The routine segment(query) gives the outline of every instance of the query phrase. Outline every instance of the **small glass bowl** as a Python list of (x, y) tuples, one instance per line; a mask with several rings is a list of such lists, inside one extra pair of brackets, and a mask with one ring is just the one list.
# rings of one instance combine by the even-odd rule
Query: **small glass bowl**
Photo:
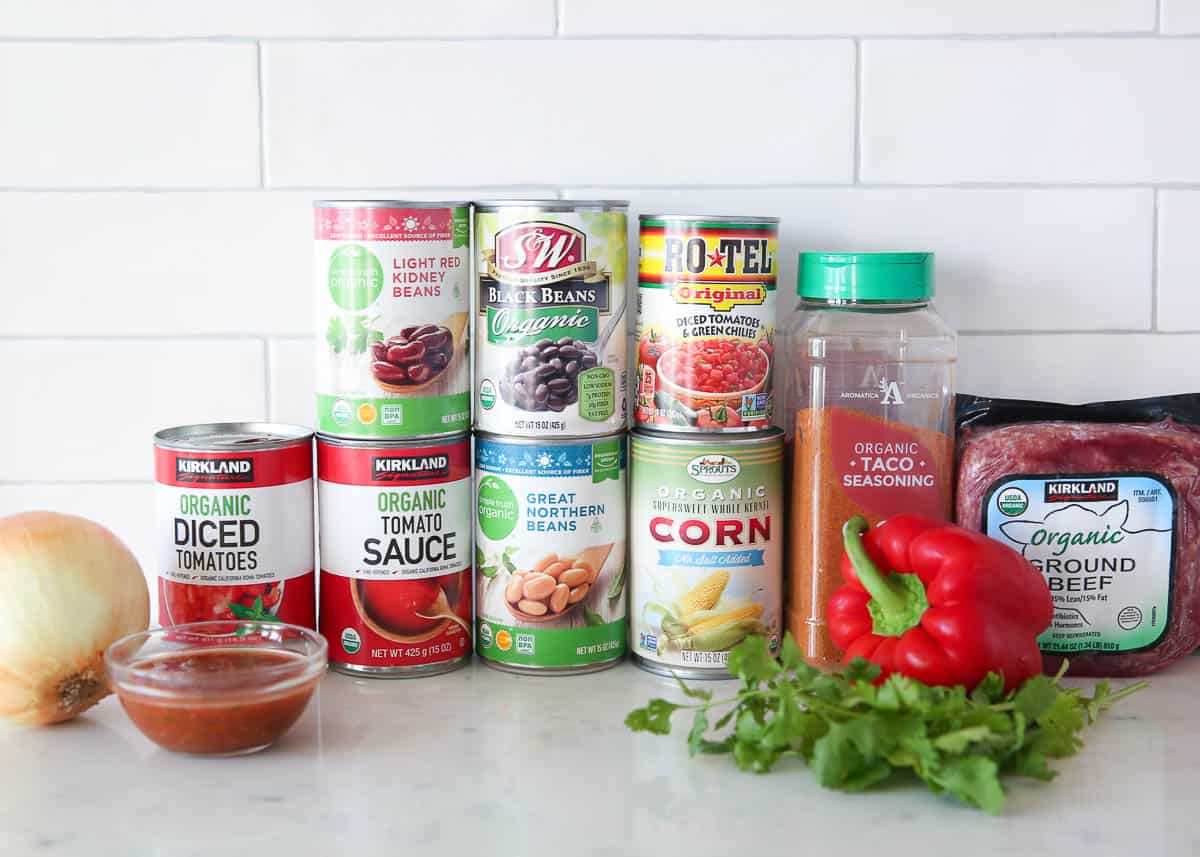
[(289, 624), (265, 622), (204, 621), (138, 632), (113, 643), (104, 654), (109, 681), (130, 718), (146, 737), (170, 751), (204, 754), (239, 755), (264, 749), (285, 733), (301, 717), (326, 666), (328, 645), (323, 637), (312, 630)]

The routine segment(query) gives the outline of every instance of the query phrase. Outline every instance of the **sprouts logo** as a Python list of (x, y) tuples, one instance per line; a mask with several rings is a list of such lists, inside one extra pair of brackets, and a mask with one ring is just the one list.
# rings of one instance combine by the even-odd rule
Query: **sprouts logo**
[(194, 458), (179, 456), (176, 460), (176, 481), (182, 483), (234, 484), (254, 482), (254, 460), (250, 458)]
[(423, 481), (436, 478), (446, 478), (449, 474), (449, 463), (448, 456), (444, 454), (401, 456), (385, 457), (377, 456), (372, 459), (372, 481), (397, 482)]
[(723, 454), (698, 456), (687, 463), (686, 469), (689, 475), (697, 481), (706, 484), (720, 484), (728, 482), (736, 478), (740, 472), (740, 462)]

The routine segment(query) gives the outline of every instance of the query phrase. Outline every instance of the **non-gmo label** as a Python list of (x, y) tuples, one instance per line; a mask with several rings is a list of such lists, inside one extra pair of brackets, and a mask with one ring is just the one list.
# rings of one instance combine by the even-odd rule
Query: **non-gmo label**
[(1116, 653), (1147, 649), (1157, 644), (1166, 632), (1170, 612), (1174, 549), (1175, 497), (1169, 484), (1155, 475), (1102, 474), (1093, 476), (1024, 475), (1003, 479), (992, 487), (984, 508), (983, 531), (1022, 553), (1044, 575), (1055, 605), (1054, 623), (1038, 640), (1043, 651), (1066, 654), (1080, 652)]

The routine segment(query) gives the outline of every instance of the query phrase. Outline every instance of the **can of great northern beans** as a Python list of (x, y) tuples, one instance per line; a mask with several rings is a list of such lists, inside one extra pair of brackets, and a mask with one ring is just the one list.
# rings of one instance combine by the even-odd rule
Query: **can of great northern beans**
[(624, 434), (568, 439), (555, 438), (523, 439), (476, 433), (476, 498), (477, 650), (488, 665), (515, 672), (574, 673), (602, 669), (619, 661), (626, 651), (626, 439)]
[(470, 428), (468, 336), (470, 282), (469, 263), (469, 204), (465, 202), (356, 201), (315, 201), (314, 206), (316, 321), (316, 395), (318, 431), (336, 436), (382, 438), (451, 435)]
[(692, 678), (729, 678), (726, 668), (729, 650), (751, 633), (766, 636), (772, 653), (778, 652), (782, 615), (782, 553), (784, 541), (782, 483), (783, 437), (780, 429), (772, 428), (757, 434), (711, 437), (636, 430), (631, 437), (631, 646), (636, 664), (650, 671)]
[(317, 464), (320, 532), (320, 631), (329, 641), (331, 667), (343, 672), (374, 677), (416, 677), (444, 672), (465, 664), (471, 655), (472, 586), (470, 556), (472, 531), (470, 437), (464, 433), (444, 440), (373, 442), (317, 436)]
[(773, 392), (778, 218), (642, 215), (640, 219), (640, 253), (636, 319), (635, 425), (675, 432), (742, 432), (768, 429), (774, 412)]
[(236, 619), (283, 622), (315, 627), (315, 590), (313, 529), (312, 432), (302, 427), (268, 423), (246, 422), (180, 426), (161, 430), (155, 435), (156, 523), (159, 536), (158, 563), (158, 622), (165, 626), (205, 620)]
[(476, 426), (481, 430), (508, 435), (548, 437), (579, 437), (622, 431), (627, 425), (626, 318), (627, 219), (625, 202), (549, 201), (477, 202), (476, 207), (477, 296), (475, 350)]

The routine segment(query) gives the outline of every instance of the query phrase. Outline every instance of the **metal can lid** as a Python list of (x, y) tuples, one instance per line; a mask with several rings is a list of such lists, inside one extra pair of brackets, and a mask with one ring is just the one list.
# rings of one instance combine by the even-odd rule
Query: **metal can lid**
[(688, 214), (641, 214), (638, 221), (643, 224), (650, 222), (681, 223), (691, 225), (717, 224), (722, 225), (777, 225), (781, 222), (779, 217)]
[(305, 427), (290, 424), (263, 422), (226, 422), (176, 426), (160, 430), (154, 434), (155, 445), (166, 449), (215, 452), (250, 451), (274, 449), (311, 442), (313, 431)]
[(678, 432), (666, 431), (644, 426), (637, 426), (631, 433), (633, 439), (637, 440), (674, 445), (724, 445), (745, 446), (774, 443), (782, 440), (784, 436), (783, 430), (775, 425), (753, 432), (729, 432), (725, 431), (705, 432)]
[(354, 200), (326, 199), (313, 201), (313, 207), (320, 209), (394, 208), (433, 209), (444, 208), (465, 207), (470, 205), (470, 201), (386, 200)]
[(342, 448), (388, 450), (420, 448), (424, 447), (453, 445), (469, 440), (470, 432), (466, 430), (439, 435), (425, 435), (409, 437), (372, 438), (342, 436), (321, 432), (315, 433), (318, 444)]
[(576, 436), (543, 435), (523, 436), (503, 434), (486, 430), (476, 429), (474, 433), (476, 440), (499, 444), (533, 446), (556, 446), (585, 445), (625, 438), (628, 433), (623, 430), (608, 433)]
[(625, 211), (630, 203), (626, 200), (580, 200), (558, 199), (505, 199), (501, 200), (492, 200), (474, 201), (477, 211), (495, 211), (510, 208), (527, 208), (541, 211), (560, 212), (568, 212), (582, 210)]

